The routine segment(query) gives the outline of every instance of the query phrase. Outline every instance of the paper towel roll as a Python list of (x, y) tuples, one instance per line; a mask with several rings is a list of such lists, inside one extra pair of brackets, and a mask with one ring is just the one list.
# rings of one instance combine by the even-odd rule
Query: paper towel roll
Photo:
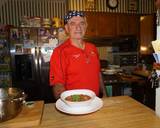
[(160, 117), (160, 87), (156, 88), (156, 105), (155, 109), (156, 111), (156, 115)]
[(155, 53), (159, 53), (160, 51), (160, 40), (156, 40), (151, 42), (153, 48), (155, 52)]

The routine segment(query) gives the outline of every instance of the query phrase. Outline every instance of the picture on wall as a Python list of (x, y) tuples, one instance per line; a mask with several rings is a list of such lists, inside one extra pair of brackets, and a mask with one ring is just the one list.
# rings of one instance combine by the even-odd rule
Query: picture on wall
[(17, 28), (14, 28), (10, 30), (10, 37), (12, 40), (16, 40), (19, 39), (19, 32)]
[(16, 53), (23, 53), (23, 45), (21, 44), (15, 44), (15, 47)]
[(85, 9), (88, 10), (94, 10), (95, 8), (95, 0), (86, 0), (86, 5)]

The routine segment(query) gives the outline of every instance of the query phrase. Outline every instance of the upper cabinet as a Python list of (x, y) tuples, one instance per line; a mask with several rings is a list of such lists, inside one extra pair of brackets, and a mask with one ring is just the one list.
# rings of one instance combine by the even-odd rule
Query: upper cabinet
[(129, 26), (129, 34), (131, 35), (135, 35), (139, 38), (140, 31), (139, 33), (140, 29), (140, 16), (138, 15), (129, 15), (128, 18), (129, 24), (128, 28)]
[(98, 36), (105, 37), (105, 36), (112, 37), (116, 35), (116, 16), (114, 14), (112, 15), (104, 13), (101, 13), (101, 14), (97, 16), (97, 32)]
[(151, 41), (152, 41), (156, 39), (156, 26), (155, 28), (156, 24), (155, 26), (156, 16), (154, 15), (148, 15), (144, 16), (141, 16), (140, 21), (140, 49), (141, 47), (140, 52), (142, 54), (149, 54), (153, 53), (153, 49), (151, 45)]
[(135, 15), (119, 14), (114, 14), (95, 12), (86, 12), (87, 19), (88, 23), (88, 27), (87, 29), (86, 36), (90, 36), (90, 37), (94, 36), (103, 37), (111, 37), (129, 35), (133, 35), (138, 37), (139, 33), (139, 16)]
[(135, 15), (127, 15), (119, 14), (121, 15), (117, 15), (117, 34), (118, 36), (129, 35), (133, 35), (139, 37), (139, 29), (140, 27), (139, 16)]
[(118, 16), (117, 14), (117, 30), (116, 28), (117, 32), (117, 35), (121, 35), (119, 36), (123, 35), (127, 35), (129, 30), (129, 25), (128, 16), (124, 15)]
[(86, 32), (86, 36), (93, 37), (91, 36), (107, 37), (112, 37), (116, 35), (116, 19), (115, 15), (112, 15), (104, 13), (90, 12), (86, 12), (87, 21), (88, 23), (88, 27)]
[(86, 12), (86, 14), (85, 12), (86, 16), (88, 24), (88, 25), (86, 33), (86, 36), (96, 36), (97, 34), (97, 17), (96, 13), (92, 12), (94, 13)]

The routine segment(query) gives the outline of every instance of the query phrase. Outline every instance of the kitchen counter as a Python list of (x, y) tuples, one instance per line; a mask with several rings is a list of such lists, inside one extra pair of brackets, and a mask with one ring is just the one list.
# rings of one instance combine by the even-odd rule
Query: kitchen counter
[(118, 96), (120, 97), (115, 97), (103, 98), (104, 105), (103, 106), (99, 111), (86, 115), (77, 116), (69, 115), (60, 112), (55, 108), (55, 104), (45, 104), (44, 110), (41, 123), (38, 127), (31, 127), (34, 128), (103, 128), (153, 128), (159, 128), (160, 126), (160, 120), (151, 109), (138, 102), (131, 98), (127, 96)]
[(121, 80), (125, 82), (131, 83), (134, 82), (144, 83), (144, 79), (142, 77), (134, 75), (120, 75)]
[(149, 77), (149, 76), (151, 73), (151, 71), (145, 70), (139, 70), (131, 72), (135, 75), (141, 76), (144, 77)]
[[(121, 73), (119, 73), (115, 75), (105, 75), (104, 73), (103, 78), (106, 88), (110, 88), (106, 86), (112, 86), (112, 88), (108, 90), (112, 90), (112, 92), (108, 92), (109, 94), (112, 93), (111, 95), (114, 96), (118, 96), (126, 94), (125, 89), (129, 87), (132, 92), (127, 92), (128, 94), (127, 95), (132, 95), (136, 99), (137, 96), (140, 97), (138, 96), (143, 97), (140, 99), (143, 99), (144, 96), (141, 96), (145, 93), (144, 92), (139, 95), (138, 93), (138, 95), (134, 92), (139, 92), (139, 90), (144, 90), (145, 88), (145, 82), (146, 82), (144, 78), (136, 75)], [(144, 100), (140, 100), (142, 101)]]
[(142, 72), (138, 73), (140, 72), (135, 72), (132, 74), (119, 73), (108, 75), (109, 74), (104, 74), (103, 72), (103, 79), (105, 84), (106, 84), (119, 83), (117, 84), (122, 83), (131, 83), (135, 82), (144, 83), (144, 78), (140, 75), (138, 75)]

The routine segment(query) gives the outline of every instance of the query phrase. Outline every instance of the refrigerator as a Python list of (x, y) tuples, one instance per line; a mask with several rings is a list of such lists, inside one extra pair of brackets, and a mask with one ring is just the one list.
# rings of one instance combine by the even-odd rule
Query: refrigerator
[(12, 86), (15, 87), (22, 89), (26, 94), (27, 96), (26, 101), (44, 100), (45, 102), (46, 103), (55, 102), (52, 91), (52, 87), (49, 86), (49, 70), (50, 58), (52, 53), (55, 48), (59, 45), (58, 34), (59, 29), (57, 28), (11, 28), (10, 31), (10, 49), (11, 57), (12, 79)]
[(4, 87), (8, 87), (12, 85), (11, 69), (10, 64), (11, 61), (10, 60), (9, 42), (8, 38), (9, 28), (7, 25), (0, 25), (0, 88)]

